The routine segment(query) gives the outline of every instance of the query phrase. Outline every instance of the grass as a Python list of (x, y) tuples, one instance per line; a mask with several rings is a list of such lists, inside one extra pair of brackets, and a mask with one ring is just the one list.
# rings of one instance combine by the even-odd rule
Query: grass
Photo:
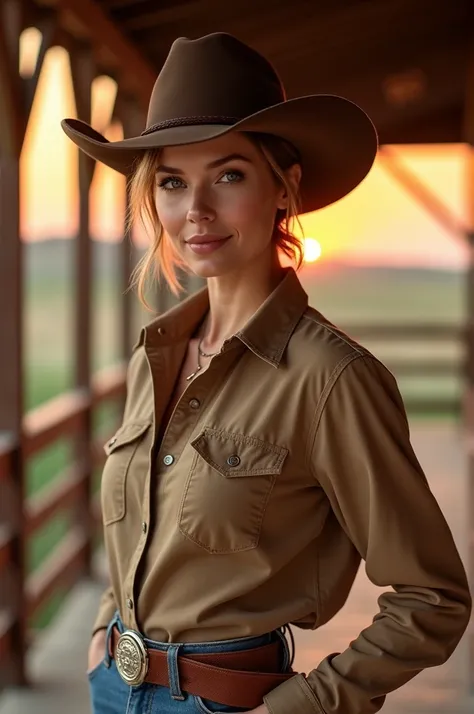
[(331, 320), (342, 325), (357, 323), (439, 323), (459, 324), (465, 318), (465, 283), (463, 275), (457, 272), (427, 270), (382, 268), (378, 269), (364, 268), (356, 269), (346, 266), (330, 266), (326, 268), (309, 266), (299, 275), (312, 303)]

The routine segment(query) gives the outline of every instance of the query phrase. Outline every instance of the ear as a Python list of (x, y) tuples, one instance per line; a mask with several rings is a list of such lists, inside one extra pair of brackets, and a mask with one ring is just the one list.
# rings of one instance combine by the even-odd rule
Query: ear
[[(301, 180), (302, 172), (300, 164), (295, 164), (285, 171), (285, 174), (295, 193), (297, 193), (299, 186)], [(278, 209), (286, 210), (288, 206), (288, 197), (286, 189), (282, 186), (281, 192), (278, 197), (277, 206)]]

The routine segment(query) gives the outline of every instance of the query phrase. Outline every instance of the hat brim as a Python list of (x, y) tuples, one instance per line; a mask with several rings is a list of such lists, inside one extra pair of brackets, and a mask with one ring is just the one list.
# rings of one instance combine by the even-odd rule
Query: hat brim
[(376, 157), (378, 143), (376, 129), (366, 113), (356, 104), (344, 98), (334, 95), (311, 95), (289, 100), (267, 108), (232, 125), (189, 125), (166, 128), (144, 135), (114, 142), (110, 142), (86, 123), (75, 119), (66, 119), (61, 122), (62, 127), (67, 135), (80, 149), (93, 158), (126, 175), (132, 172), (136, 161), (146, 150), (168, 146), (189, 144), (211, 140), (232, 131), (260, 132), (280, 136), (293, 144), (301, 154), (302, 176), (300, 188), (303, 214), (320, 209), (337, 201), (355, 189), (369, 172)]

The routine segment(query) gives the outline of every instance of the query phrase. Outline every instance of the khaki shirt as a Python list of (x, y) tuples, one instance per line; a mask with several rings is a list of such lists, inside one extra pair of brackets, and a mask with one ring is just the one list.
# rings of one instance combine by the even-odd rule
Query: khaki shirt
[(153, 445), (190, 338), (209, 308), (207, 288), (197, 293), (144, 328), (129, 365), (127, 399), (122, 425), (106, 448), (108, 456), (103, 473), (102, 507), (112, 587), (104, 595), (94, 629), (106, 626), (117, 606), (126, 625), (162, 642), (195, 642), (257, 635), (289, 623), (315, 630), (335, 615), (346, 600), (362, 557), (371, 582), (388, 588), (373, 622), (343, 653), (328, 656), (305, 677), (301, 672), (264, 697), (272, 714), (367, 714), (381, 707), (385, 694), (406, 682), (424, 667), (443, 663), (453, 651), (469, 621), (470, 601), (466, 576), (450, 532), (410, 444), (407, 420), (395, 379), (381, 363), (312, 308), (294, 270), (288, 269), (283, 280), (240, 332), (227, 341), (207, 369), (190, 383), (174, 410), (160, 446)]

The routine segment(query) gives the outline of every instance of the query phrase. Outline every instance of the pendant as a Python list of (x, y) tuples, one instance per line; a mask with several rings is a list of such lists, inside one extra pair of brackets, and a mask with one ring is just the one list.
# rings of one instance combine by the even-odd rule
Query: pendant
[(200, 370), (201, 370), (201, 366), (199, 365), (195, 371), (193, 373), (186, 377), (186, 381), (188, 381), (195, 377)]

